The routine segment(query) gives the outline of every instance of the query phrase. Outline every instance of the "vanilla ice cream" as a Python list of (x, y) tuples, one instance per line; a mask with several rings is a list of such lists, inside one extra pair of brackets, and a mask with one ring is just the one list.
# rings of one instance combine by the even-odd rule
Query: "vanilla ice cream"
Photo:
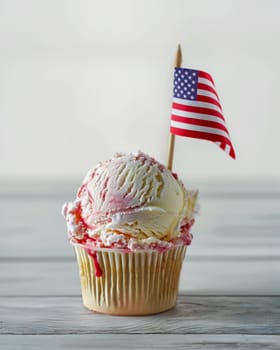
[(139, 152), (127, 155), (117, 154), (111, 159), (99, 164), (88, 172), (79, 190), (75, 201), (64, 206), (63, 213), (67, 222), (70, 239), (74, 242), (93, 242), (96, 246), (107, 247), (116, 247), (132, 249), (159, 244), (167, 246), (172, 242), (179, 239), (187, 231), (189, 240), (191, 240), (188, 230), (192, 224), (194, 215), (197, 192), (187, 191), (182, 182), (178, 180), (176, 175), (154, 159), (143, 153)]

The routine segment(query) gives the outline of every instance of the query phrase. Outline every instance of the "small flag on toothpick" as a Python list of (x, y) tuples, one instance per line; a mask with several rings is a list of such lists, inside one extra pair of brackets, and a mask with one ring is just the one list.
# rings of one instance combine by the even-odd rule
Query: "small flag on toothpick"
[(177, 67), (175, 67), (173, 97), (171, 121), (170, 134), (188, 137), (208, 140), (214, 142), (235, 160), (235, 153), (225, 121), (222, 109), (213, 79), (210, 74), (199, 70)]

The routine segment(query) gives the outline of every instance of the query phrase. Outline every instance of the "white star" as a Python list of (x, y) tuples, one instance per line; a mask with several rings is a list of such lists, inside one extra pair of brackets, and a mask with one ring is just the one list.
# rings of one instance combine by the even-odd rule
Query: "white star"
[(185, 86), (184, 88), (185, 92), (187, 89)]
[(194, 99), (194, 96), (191, 96), (191, 99)]
[(188, 75), (188, 71), (185, 71), (185, 75)]
[(195, 76), (196, 75), (193, 71), (192, 75)]
[(191, 91), (194, 92), (194, 88), (192, 88)]
[(183, 97), (186, 98), (187, 97), (184, 93)]
[(196, 81), (192, 80), (192, 84), (195, 84), (195, 82)]
[(179, 79), (178, 77), (178, 81), (181, 81), (180, 77)]
[(187, 94), (190, 95), (190, 92), (188, 90)]
[(187, 84), (189, 88), (190, 86), (191, 88), (191, 84)]
[(191, 77), (190, 75), (188, 78), (189, 80), (193, 78)]
[(180, 90), (180, 93), (183, 94), (183, 90)]
[(184, 82), (187, 83), (187, 79), (184, 79)]
[(184, 83), (182, 81), (181, 86), (184, 86)]

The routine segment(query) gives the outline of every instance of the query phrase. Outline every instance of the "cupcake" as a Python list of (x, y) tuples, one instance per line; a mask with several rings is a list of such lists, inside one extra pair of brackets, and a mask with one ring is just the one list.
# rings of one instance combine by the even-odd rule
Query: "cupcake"
[(141, 152), (128, 154), (118, 154), (89, 171), (79, 189), (75, 201), (64, 204), (63, 213), (66, 220), (69, 240), (74, 247), (79, 268), (83, 303), (86, 308), (101, 313), (117, 315), (146, 315), (162, 312), (175, 306), (177, 297), (180, 273), (187, 246), (192, 242), (190, 230), (193, 224), (197, 197), (197, 192), (187, 190), (177, 176), (153, 158)]

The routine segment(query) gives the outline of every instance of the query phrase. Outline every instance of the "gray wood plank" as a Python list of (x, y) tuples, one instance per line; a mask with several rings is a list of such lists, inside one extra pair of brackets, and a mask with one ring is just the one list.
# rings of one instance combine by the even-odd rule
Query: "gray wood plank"
[(93, 335), (4, 335), (0, 335), (0, 348), (7, 350), (41, 350), (50, 349), (54, 350), (65, 349), (124, 349), (134, 349), (138, 350), (145, 349), (176, 349), (181, 350), (185, 349), (202, 350), (255, 350), (260, 349), (275, 350), (279, 350), (280, 336), (268, 335), (264, 336), (252, 335), (191, 335), (193, 334), (183, 335), (179, 334), (173, 335), (165, 334), (125, 335), (119, 334), (110, 335), (97, 334)]
[[(251, 198), (222, 198), (208, 197), (201, 194), (201, 210), (193, 230), (194, 240), (188, 254), (194, 256), (232, 256), (255, 257), (280, 256), (279, 250), (280, 238), (280, 199), (267, 197)], [(45, 197), (41, 198), (31, 197), (0, 199), (0, 210), (1, 214), (0, 229), (0, 259), (12, 257), (72, 257), (72, 251), (67, 241), (65, 223), (60, 213), (62, 204), (66, 199), (65, 197)], [(69, 195), (68, 201), (74, 197)]]
[(36, 257), (71, 256), (72, 251), (67, 241), (65, 223), (61, 214), (61, 206), (62, 200), (55, 198), (46, 198), (42, 199), (32, 198), (25, 200), (24, 198), (19, 200), (13, 199), (0, 201), (1, 222), (0, 223), (0, 258), (11, 257)]
[(1, 334), (96, 334), (100, 333), (105, 334), (221, 334), (233, 334), (280, 335), (280, 297), (211, 297), (180, 295), (178, 299), (177, 307), (165, 313), (143, 317), (125, 317), (104, 315), (91, 312), (82, 307), (80, 297), (54, 297), (42, 298), (4, 297), (0, 298)]
[[(242, 260), (226, 261), (213, 261), (209, 260), (201, 261), (193, 261), (188, 259), (184, 262), (181, 275), (180, 290), (195, 294), (217, 294), (221, 295), (226, 294), (259, 294), (280, 294), (279, 261), (263, 261), (258, 264), (254, 261), (247, 262)], [(25, 262), (17, 261), (5, 263), (0, 263), (0, 296), (25, 296), (32, 295), (36, 296), (45, 295), (55, 296), (64, 295), (80, 295), (80, 285), (77, 266), (75, 260), (67, 262), (53, 261), (55, 262)]]

